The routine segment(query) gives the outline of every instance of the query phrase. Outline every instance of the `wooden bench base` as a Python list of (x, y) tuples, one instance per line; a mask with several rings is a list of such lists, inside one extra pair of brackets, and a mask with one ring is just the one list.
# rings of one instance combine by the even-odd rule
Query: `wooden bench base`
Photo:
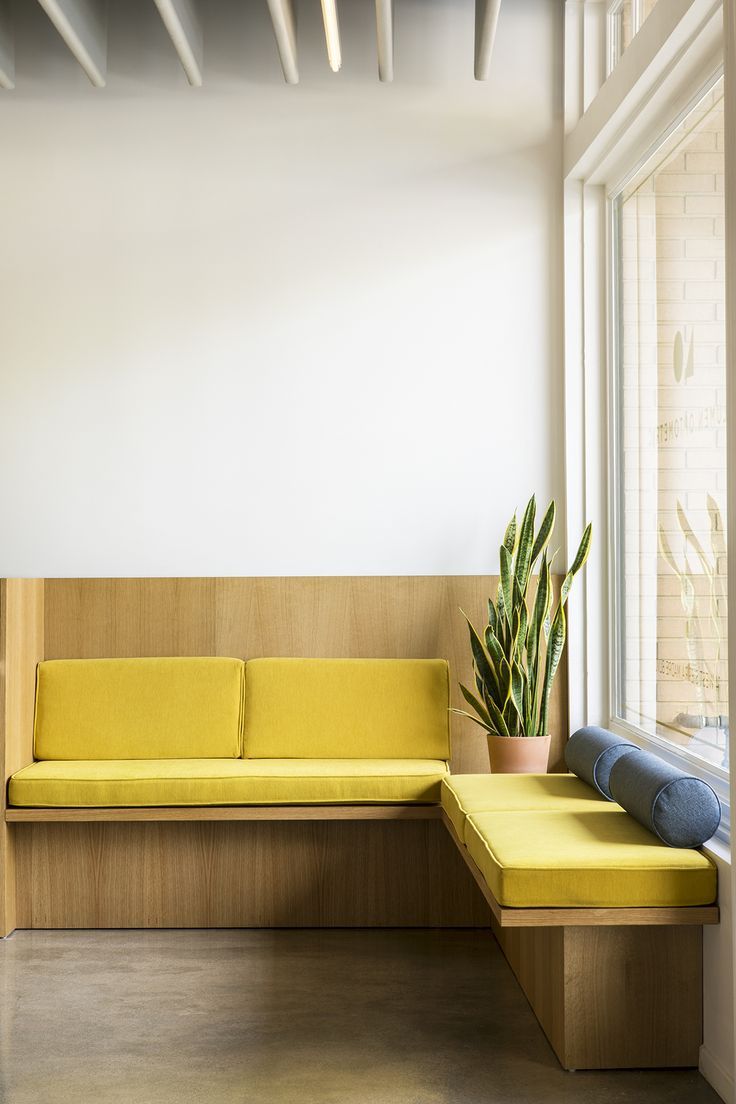
[(98, 821), (75, 816), (54, 822), (6, 823), (13, 838), (15, 915), (10, 928), (305, 927), (488, 927), (490, 913), (437, 815), (427, 818), (310, 819), (299, 820), (279, 818)]
[(501, 928), (494, 919), (491, 927), (559, 1061), (565, 1069), (697, 1067), (702, 1036), (702, 928), (698, 926), (626, 926), (519, 928)]

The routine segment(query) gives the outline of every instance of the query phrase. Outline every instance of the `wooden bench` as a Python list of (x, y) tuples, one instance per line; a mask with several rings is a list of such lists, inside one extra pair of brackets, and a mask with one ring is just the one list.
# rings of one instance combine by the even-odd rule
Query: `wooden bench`
[[(675, 908), (510, 908), (500, 904), (440, 805), (315, 805), (99, 808), (7, 808), (3, 793), (0, 826), (0, 934), (20, 927), (415, 926), (491, 926), (564, 1068), (697, 1065), (702, 1029), (702, 925), (718, 923), (718, 906)], [(198, 626), (200, 581), (94, 581), (63, 581), (53, 586), (34, 579), (0, 584), (0, 718), (5, 779), (31, 760), (35, 666), (47, 654), (135, 654), (137, 636), (121, 636), (117, 626), (131, 624), (161, 654), (176, 654), (166, 635), (173, 602), (179, 630), (189, 612)], [(176, 651), (207, 649), (192, 633), (176, 641)], [(246, 579), (225, 582), (231, 601), (236, 590)], [(492, 585), (484, 579), (472, 583), (481, 595)], [(558, 702), (557, 729), (567, 727)], [(473, 756), (465, 749), (462, 761), (473, 769)], [(445, 617), (443, 601), (432, 617)]]
[(508, 907), (500, 904), (444, 809), (443, 823), (491, 909), (491, 928), (563, 1068), (580, 1069), (697, 1066), (702, 1038), (702, 927), (719, 923), (718, 905), (649, 907)]

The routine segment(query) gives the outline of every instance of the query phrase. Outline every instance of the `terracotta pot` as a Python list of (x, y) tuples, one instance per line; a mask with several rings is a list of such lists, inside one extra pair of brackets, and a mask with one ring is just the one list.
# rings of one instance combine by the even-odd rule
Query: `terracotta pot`
[(547, 773), (551, 736), (525, 737), (506, 737), (488, 734), (488, 742), (491, 773)]

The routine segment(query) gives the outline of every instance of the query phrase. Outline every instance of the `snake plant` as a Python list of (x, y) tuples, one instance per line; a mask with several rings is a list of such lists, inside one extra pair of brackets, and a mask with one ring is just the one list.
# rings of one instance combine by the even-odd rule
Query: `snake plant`
[[(553, 614), (552, 557), (548, 553), (548, 546), (554, 529), (556, 508), (552, 500), (535, 535), (536, 502), (533, 495), (524, 512), (520, 527), (515, 513), (506, 529), (500, 551), (500, 578), (496, 600), (488, 599), (488, 623), (481, 637), (466, 614), (461, 611), (468, 622), (477, 694), (460, 684), (461, 691), (473, 714), (457, 708), (452, 711), (472, 719), (488, 733), (503, 736), (547, 736), (550, 696), (566, 640), (565, 604), (574, 578), (586, 561), (591, 545), (592, 525), (587, 526), (572, 564), (566, 573)], [(530, 592), (534, 568), (540, 561), (532, 602)]]

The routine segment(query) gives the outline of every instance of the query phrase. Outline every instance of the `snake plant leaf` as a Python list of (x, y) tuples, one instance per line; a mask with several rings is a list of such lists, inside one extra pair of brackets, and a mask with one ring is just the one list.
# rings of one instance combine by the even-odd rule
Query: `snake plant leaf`
[(505, 622), (505, 612), (503, 596), (503, 589), (501, 580), (499, 576), (499, 580), (497, 588), (497, 598), (496, 602), (497, 616), (498, 625), (497, 623), (496, 634), (500, 640), (502, 626)]
[(522, 673), (524, 677), (524, 723), (523, 730), (526, 735), (536, 735), (536, 728), (534, 716), (534, 702), (528, 673), (522, 668)]
[(468, 718), (483, 728), (487, 733), (496, 734), (494, 730), (477, 716), (470, 713), (465, 710), (454, 707), (450, 707), (450, 713)]
[(477, 675), (489, 693), (501, 697), (502, 692), (499, 685), (497, 672), (487, 651), (467, 614), (461, 611), (467, 622), (470, 636), (472, 654)]
[(498, 707), (494, 702), (489, 702), (488, 708), (491, 719), (495, 727), (495, 734), (502, 736), (509, 736), (510, 732), (502, 711)]
[(523, 724), (524, 716), (524, 680), (522, 671), (518, 662), (514, 662), (511, 671), (511, 699), (521, 724)]
[(512, 636), (511, 652), (510, 657), (515, 661), (515, 657), (523, 654), (526, 644), (528, 617), (525, 603), (522, 601), (519, 605), (515, 606), (514, 613), (514, 620)]
[(546, 547), (550, 539), (554, 526), (556, 514), (556, 506), (554, 500), (552, 500), (544, 516), (538, 533), (533, 546), (531, 556), (531, 568), (532, 570), (537, 560)]
[(512, 558), (507, 548), (503, 544), (500, 549), (500, 591), (503, 601), (503, 612), (508, 624), (511, 626), (512, 622), (513, 598), (512, 582), (513, 574)]
[(542, 557), (537, 583), (536, 593), (527, 635), (527, 656), (529, 669), (536, 672), (536, 668), (542, 625), (547, 615), (551, 585), (551, 577), (546, 550)]
[(574, 560), (565, 577), (561, 590), (560, 603), (564, 605), (575, 577), (587, 560), (590, 550), (592, 539), (592, 523), (588, 523), (584, 532)]
[(545, 550), (542, 556), (537, 583), (537, 588), (527, 638), (527, 667), (529, 680), (533, 725), (531, 730), (535, 733), (539, 730), (536, 721), (539, 710), (541, 684), (543, 679), (540, 673), (542, 632), (545, 632), (545, 640), (547, 635), (545, 628), (548, 619), (552, 598), (552, 580), (547, 551)]
[(458, 684), (467, 704), (473, 708), (484, 723), (488, 726), (489, 730), (493, 729), (490, 715), (485, 705), (462, 684)]
[(496, 636), (490, 636), (490, 643), (489, 654), (495, 666), (496, 684), (490, 688), (494, 691), (493, 695), (499, 707), (503, 711), (506, 707), (508, 701), (511, 676), (509, 662)]
[(526, 592), (532, 557), (532, 551), (534, 543), (534, 529), (536, 510), (535, 496), (533, 495), (530, 499), (525, 510), (521, 525), (516, 560), (515, 575), (523, 596)]
[(515, 512), (506, 529), (502, 543), (512, 557), (516, 549), (517, 529), (517, 523), (516, 514)]
[(566, 623), (563, 604), (560, 600), (552, 622), (546, 656), (540, 715), (540, 735), (548, 735), (548, 728), (549, 702), (553, 683), (565, 644), (566, 632)]
[(496, 609), (491, 598), (488, 598), (488, 624), (495, 633), (498, 620)]

